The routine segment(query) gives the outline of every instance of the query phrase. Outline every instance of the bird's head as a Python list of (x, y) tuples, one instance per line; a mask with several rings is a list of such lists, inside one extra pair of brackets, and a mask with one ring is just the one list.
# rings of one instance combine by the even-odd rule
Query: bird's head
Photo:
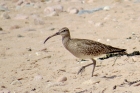
[(70, 30), (66, 27), (63, 27), (63, 28), (59, 30), (59, 31), (52, 35), (47, 38), (44, 42), (44, 45), (46, 41), (52, 37), (59, 35), (63, 36), (61, 37), (66, 36), (70, 34), (69, 31)]

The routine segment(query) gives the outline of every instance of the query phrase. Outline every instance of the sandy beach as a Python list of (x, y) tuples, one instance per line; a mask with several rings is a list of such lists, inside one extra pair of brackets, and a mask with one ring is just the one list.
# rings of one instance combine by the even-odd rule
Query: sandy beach
[(83, 66), (92, 62), (90, 59), (81, 60), (77, 58), (65, 49), (62, 43), (62, 37), (60, 36), (53, 37), (44, 44), (43, 43), (46, 38), (51, 35), (55, 33), (60, 29), (64, 27), (68, 27), (70, 31), (72, 38), (78, 38), (94, 40), (105, 44), (120, 48), (127, 49), (128, 54), (134, 51), (140, 51), (140, 0), (0, 0), (0, 93), (140, 93), (140, 56), (138, 55), (129, 57), (125, 56), (118, 57), (114, 66), (111, 65), (114, 63), (115, 57), (110, 58), (102, 60), (96, 59), (97, 63), (94, 74), (94, 77), (91, 78), (92, 66), (86, 68), (82, 74), (77, 75), (78, 70)]

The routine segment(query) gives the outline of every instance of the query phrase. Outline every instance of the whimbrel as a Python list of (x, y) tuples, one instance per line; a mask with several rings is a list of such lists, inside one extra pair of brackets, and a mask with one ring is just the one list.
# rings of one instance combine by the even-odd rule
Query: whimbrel
[(46, 41), (52, 37), (57, 35), (61, 35), (62, 37), (62, 42), (65, 48), (75, 56), (82, 59), (91, 59), (93, 62), (84, 66), (81, 67), (77, 74), (79, 74), (81, 72), (87, 67), (91, 65), (93, 65), (92, 74), (92, 78), (93, 76), (94, 71), (96, 64), (96, 60), (94, 58), (104, 54), (115, 53), (124, 52), (125, 54), (126, 49), (122, 49), (110, 46), (111, 45), (106, 45), (96, 41), (85, 39), (81, 39), (71, 38), (69, 30), (67, 27), (64, 27), (54, 34), (48, 37), (44, 42), (44, 45)]

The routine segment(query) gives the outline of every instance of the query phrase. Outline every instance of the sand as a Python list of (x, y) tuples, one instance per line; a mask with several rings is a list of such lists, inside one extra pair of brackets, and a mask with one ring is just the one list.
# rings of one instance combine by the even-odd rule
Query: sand
[[(62, 43), (61, 36), (57, 36), (51, 39), (44, 44), (43, 43), (45, 39), (49, 36), (53, 34), (63, 27), (68, 27), (71, 33), (71, 37), (76, 38), (81, 38), (93, 40), (116, 47), (123, 48), (127, 49), (128, 54), (134, 51), (140, 51), (140, 3), (136, 2), (132, 0), (94, 0), (87, 0), (90, 2), (83, 2), (82, 4), (80, 0), (61, 0), (59, 3), (59, 0), (55, 0), (52, 2), (48, 1), (47, 3), (42, 1), (43, 2), (38, 1), (34, 2), (35, 6), (22, 4), (22, 5), (17, 6), (17, 0), (1, 0), (0, 3), (10, 10), (8, 11), (0, 11), (0, 26), (3, 30), (0, 31), (0, 93), (140, 93), (140, 82), (137, 80), (140, 80), (140, 56), (135, 56), (131, 57), (123, 56), (118, 58), (114, 66), (111, 65), (114, 63), (115, 57), (103, 60), (97, 59), (97, 65), (94, 73), (94, 77), (91, 77), (92, 66), (85, 69), (85, 71), (81, 74), (77, 75), (78, 70), (84, 65), (92, 62), (91, 60), (87, 59), (84, 61), (75, 57), (65, 49)], [(79, 15), (67, 12), (68, 7), (74, 7), (77, 9), (82, 9), (89, 10), (100, 7), (103, 7), (108, 5), (109, 9), (97, 11), (89, 14), (87, 13)], [(54, 5), (59, 5), (63, 6), (63, 11), (58, 13), (58, 15), (50, 16), (45, 16), (44, 9), (47, 7), (56, 6)], [(9, 14), (10, 18), (3, 16), (4, 12)]]

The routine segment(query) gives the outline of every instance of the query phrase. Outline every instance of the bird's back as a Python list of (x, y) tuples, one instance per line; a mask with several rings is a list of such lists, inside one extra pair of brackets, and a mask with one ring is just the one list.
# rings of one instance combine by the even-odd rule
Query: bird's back
[(102, 44), (102, 43), (91, 40), (83, 39), (70, 39), (69, 41), (64, 44), (65, 43), (63, 43), (66, 49), (74, 55), (79, 58), (93, 58), (97, 56), (99, 56), (103, 54), (114, 53), (118, 52), (122, 52), (126, 51), (126, 49), (122, 49), (113, 47), (108, 45)]

